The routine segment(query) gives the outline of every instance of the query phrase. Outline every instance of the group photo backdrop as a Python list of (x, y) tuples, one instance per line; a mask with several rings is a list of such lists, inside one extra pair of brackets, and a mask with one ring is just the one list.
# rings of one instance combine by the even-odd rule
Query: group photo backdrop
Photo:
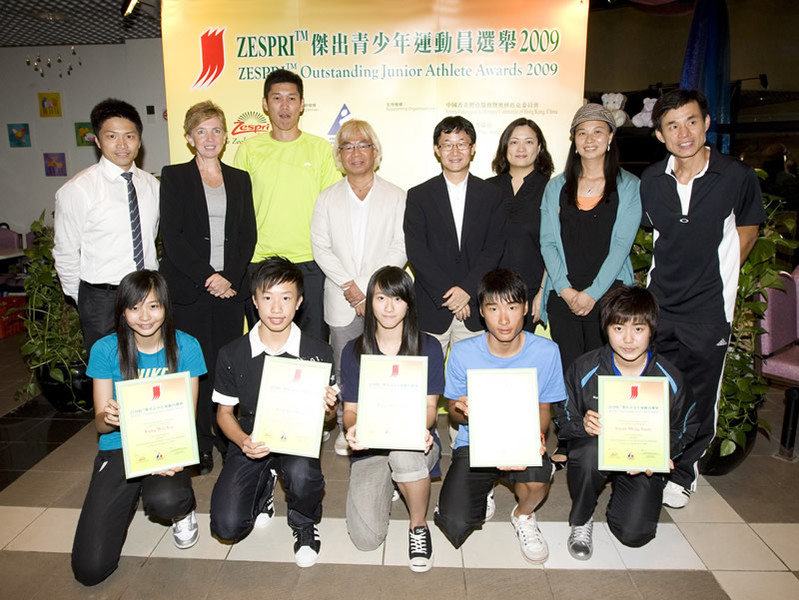
[(488, 178), (499, 136), (509, 122), (521, 116), (535, 120), (542, 128), (558, 172), (562, 170), (569, 145), (568, 127), (575, 111), (582, 103), (585, 68), (588, 3), (577, 0), (435, 1), (292, 0), (281, 3), (244, 0), (224, 4), (214, 0), (162, 0), (162, 33), (170, 158), (172, 163), (187, 161), (192, 156), (182, 128), (185, 111), (195, 103), (209, 99), (223, 107), (228, 125), (228, 145), (222, 160), (231, 164), (238, 144), (251, 136), (269, 132), (269, 122), (261, 107), (264, 79), (275, 67), (292, 70), (304, 78), (305, 109), (299, 128), (332, 141), (342, 122), (353, 117), (371, 122), (384, 147), (380, 175), (407, 190), (441, 171), (433, 153), (433, 128), (444, 116), (462, 114), (476, 126), (477, 141), (472, 173)]

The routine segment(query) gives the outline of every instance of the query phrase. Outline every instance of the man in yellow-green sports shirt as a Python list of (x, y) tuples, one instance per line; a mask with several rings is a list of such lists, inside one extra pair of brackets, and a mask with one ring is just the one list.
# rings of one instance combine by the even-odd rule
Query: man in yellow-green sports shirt
[[(245, 141), (239, 148), (234, 159), (234, 166), (250, 172), (258, 235), (252, 261), (253, 265), (268, 257), (277, 255), (285, 257), (299, 266), (304, 276), (305, 288), (304, 301), (298, 312), (296, 322), (302, 330), (323, 341), (328, 340), (328, 330), (323, 317), (323, 297), (324, 275), (313, 260), (310, 237), (310, 226), (314, 205), (320, 191), (338, 181), (342, 176), (335, 166), (331, 146), (325, 139), (300, 131), (299, 120), (304, 110), (303, 81), (297, 73), (277, 68), (267, 76), (264, 86), (263, 108), (271, 122), (270, 133), (255, 136)], [(258, 318), (248, 302), (248, 319), (252, 325)]]

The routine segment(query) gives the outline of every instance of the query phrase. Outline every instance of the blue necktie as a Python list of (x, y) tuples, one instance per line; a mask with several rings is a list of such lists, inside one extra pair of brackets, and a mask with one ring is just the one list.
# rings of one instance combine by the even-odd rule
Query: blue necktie
[(130, 219), (133, 247), (133, 257), (138, 271), (144, 269), (144, 257), (141, 227), (139, 209), (136, 191), (132, 181), (132, 172), (125, 172), (121, 174), (127, 183), (127, 188)]

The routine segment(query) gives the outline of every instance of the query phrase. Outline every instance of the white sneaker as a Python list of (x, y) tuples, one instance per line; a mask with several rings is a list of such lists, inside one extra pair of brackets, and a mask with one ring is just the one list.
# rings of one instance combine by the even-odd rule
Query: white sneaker
[(683, 508), (688, 504), (690, 497), (690, 491), (678, 484), (668, 481), (664, 487), (663, 491), (662, 504), (668, 507), (676, 509)]
[(491, 520), (495, 514), (496, 508), (494, 497), (494, 492), (493, 487), (486, 498), (486, 504), (485, 521)]
[(538, 526), (535, 514), (525, 515), (516, 517), (514, 513), (518, 505), (511, 511), (511, 522), (518, 538), (523, 556), (529, 562), (536, 564), (542, 564), (549, 558), (549, 551), (548, 546)]
[(588, 560), (592, 557), (593, 546), (592, 539), (593, 517), (586, 524), (579, 526), (572, 526), (567, 545), (570, 555), (577, 560)]
[(347, 456), (351, 455), (351, 449), (347, 441), (343, 430), (340, 430), (334, 444), (334, 450), (337, 455), (343, 456)]
[(173, 519), (173, 523), (172, 527), (174, 543), (180, 549), (186, 549), (191, 547), (197, 543), (199, 536), (199, 530), (194, 511), (192, 511), (183, 518)]
[(321, 545), (318, 528), (316, 524), (303, 528), (292, 529), (295, 540), (294, 547), (296, 565), (304, 568), (313, 566), (318, 560)]

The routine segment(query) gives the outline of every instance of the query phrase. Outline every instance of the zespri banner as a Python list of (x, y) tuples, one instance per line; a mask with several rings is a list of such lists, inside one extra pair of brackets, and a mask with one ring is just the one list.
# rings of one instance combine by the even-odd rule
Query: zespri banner
[(264, 79), (275, 67), (295, 71), (304, 79), (306, 107), (299, 128), (332, 141), (342, 122), (354, 117), (371, 122), (384, 147), (380, 175), (406, 189), (441, 171), (433, 153), (433, 128), (447, 114), (461, 114), (473, 122), (477, 131), (477, 151), (471, 172), (487, 178), (500, 134), (510, 121), (522, 116), (533, 119), (541, 126), (558, 170), (562, 170), (568, 145), (568, 128), (574, 112), (583, 102), (588, 3), (577, 0), (434, 1), (292, 0), (276, 3), (251, 0), (162, 0), (162, 30), (171, 162), (184, 162), (192, 156), (181, 129), (185, 112), (193, 104), (210, 98), (226, 112), (229, 134), (223, 161), (231, 163), (238, 144), (250, 136), (269, 132), (269, 122), (261, 107)]

